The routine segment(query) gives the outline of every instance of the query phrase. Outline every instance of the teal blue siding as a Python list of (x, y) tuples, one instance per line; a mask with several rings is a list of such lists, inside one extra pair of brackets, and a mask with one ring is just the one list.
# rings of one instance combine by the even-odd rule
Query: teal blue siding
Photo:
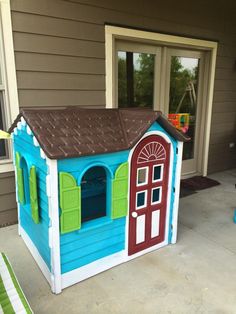
[(40, 148), (33, 145), (33, 136), (26, 133), (26, 126), (21, 130), (17, 130), (17, 135), (13, 134), (14, 150), (15, 152), (19, 152), (22, 157), (26, 160), (28, 171), (32, 165), (36, 166), (38, 193), (40, 224), (35, 224), (31, 216), (31, 211), (30, 204), (20, 205), (20, 222), (21, 226), (28, 235), (38, 250), (41, 256), (47, 265), (50, 270), (51, 267), (50, 258), (49, 237), (48, 230), (50, 222), (48, 211), (48, 198), (46, 192), (46, 177), (48, 170), (45, 159), (42, 159), (40, 155)]
[(115, 253), (125, 249), (125, 218), (113, 220), (111, 218), (111, 181), (114, 176), (116, 170), (120, 164), (128, 160), (129, 151), (121, 151), (121, 152), (92, 156), (88, 156), (77, 158), (61, 160), (58, 161), (58, 172), (62, 171), (69, 172), (76, 180), (78, 185), (80, 185), (83, 174), (91, 167), (98, 165), (102, 166), (106, 169), (107, 175), (107, 207), (106, 217), (100, 218), (83, 223), (81, 229), (67, 234), (60, 235), (61, 257), (61, 265), (62, 273), (64, 273), (85, 265), (101, 258)]
[(93, 228), (86, 228), (86, 226), (82, 227), (82, 229), (76, 232), (61, 236), (61, 265), (62, 273), (64, 273), (85, 265), (99, 259), (117, 252), (124, 250), (125, 244), (125, 218), (121, 218), (113, 221), (109, 220), (105, 221), (105, 220)]

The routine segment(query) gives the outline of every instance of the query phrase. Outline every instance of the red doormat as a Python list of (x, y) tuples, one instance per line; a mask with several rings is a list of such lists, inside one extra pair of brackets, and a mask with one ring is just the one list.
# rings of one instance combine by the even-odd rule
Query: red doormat
[(209, 188), (220, 185), (220, 184), (218, 181), (211, 179), (207, 177), (199, 176), (195, 176), (190, 178), (182, 180), (181, 181), (181, 188), (183, 188), (195, 191), (201, 190)]

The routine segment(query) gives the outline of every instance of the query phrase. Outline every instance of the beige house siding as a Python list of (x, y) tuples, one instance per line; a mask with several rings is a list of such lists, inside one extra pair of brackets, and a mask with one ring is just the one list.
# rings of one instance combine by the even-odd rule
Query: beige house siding
[[(73, 0), (69, 1), (59, 0), (12, 0), (11, 2), (14, 43), (20, 106), (30, 107), (37, 106), (81, 105), (86, 106), (105, 107), (105, 38), (104, 23), (109, 23), (141, 28), (162, 32), (206, 39), (214, 39), (219, 41), (212, 120), (208, 171), (212, 172), (234, 167), (236, 163), (236, 148), (229, 149), (229, 143), (235, 141), (236, 102), (236, 64), (236, 24), (235, 20), (236, 6), (234, 1), (203, 1), (203, 0), (192, 2), (187, 1), (123, 0)], [(5, 203), (9, 203), (8, 207), (16, 206), (9, 200), (14, 198), (13, 187), (13, 179), (11, 174), (11, 179), (0, 179), (0, 192), (5, 184), (5, 180), (10, 181), (0, 197), (0, 201), (5, 211), (12, 208), (6, 208)]]
[(0, 228), (9, 224), (13, 224), (17, 222), (16, 200), (15, 199), (15, 187), (14, 180), (15, 180), (13, 172), (5, 174), (0, 174)]

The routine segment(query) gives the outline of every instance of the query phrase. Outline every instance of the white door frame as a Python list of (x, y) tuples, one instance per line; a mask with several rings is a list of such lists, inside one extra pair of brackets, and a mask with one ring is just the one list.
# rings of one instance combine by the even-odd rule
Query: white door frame
[(202, 119), (205, 115), (205, 109), (206, 109), (203, 105), (205, 99), (205, 95), (206, 91), (203, 87), (207, 84), (207, 78), (205, 78), (205, 70), (206, 66), (205, 57), (205, 52), (188, 50), (180, 48), (167, 48), (166, 55), (166, 75), (165, 73), (166, 81), (161, 88), (164, 92), (165, 96), (164, 97), (164, 113), (167, 115), (169, 112), (169, 95), (170, 83), (171, 61), (171, 56), (200, 59), (199, 68), (199, 72), (197, 94), (197, 102), (196, 121), (195, 125), (194, 146), (194, 158), (188, 160), (184, 160), (182, 166), (182, 173), (185, 177), (196, 173), (201, 175), (202, 165), (202, 161), (204, 141), (205, 127), (205, 123), (202, 123)]
[[(206, 89), (206, 99), (205, 104), (207, 104), (205, 112), (205, 116), (202, 122), (205, 126), (205, 142), (204, 140), (201, 168), (201, 172), (203, 175), (207, 175), (208, 158), (209, 151), (210, 131), (212, 112), (213, 93), (215, 73), (217, 49), (217, 42), (203, 40), (171, 35), (125, 28), (106, 25), (105, 28), (105, 39), (106, 61), (106, 108), (114, 108), (116, 103), (116, 50), (115, 46), (117, 40), (130, 41), (155, 45), (167, 45), (173, 47), (178, 47), (205, 51), (207, 55), (208, 73), (209, 80), (207, 86), (203, 87)], [(165, 99), (163, 94), (160, 96), (161, 102)], [(162, 60), (162, 66), (164, 67), (166, 60)]]

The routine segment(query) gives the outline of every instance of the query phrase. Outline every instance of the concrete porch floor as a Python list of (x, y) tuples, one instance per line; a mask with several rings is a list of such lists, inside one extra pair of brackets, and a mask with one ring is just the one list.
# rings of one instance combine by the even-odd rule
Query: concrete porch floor
[(219, 181), (221, 185), (181, 199), (180, 206), (178, 240), (177, 244), (166, 247), (109, 270), (85, 281), (66, 289), (58, 297), (52, 294), (47, 283), (24, 244), (22, 239), (17, 235), (17, 225), (0, 229), (0, 250), (7, 254), (24, 291), (34, 312), (51, 314), (56, 313), (151, 313), (236, 313), (236, 226), (233, 222), (233, 209), (236, 205), (236, 191), (234, 187), (236, 180), (236, 170), (231, 170), (209, 176)]

